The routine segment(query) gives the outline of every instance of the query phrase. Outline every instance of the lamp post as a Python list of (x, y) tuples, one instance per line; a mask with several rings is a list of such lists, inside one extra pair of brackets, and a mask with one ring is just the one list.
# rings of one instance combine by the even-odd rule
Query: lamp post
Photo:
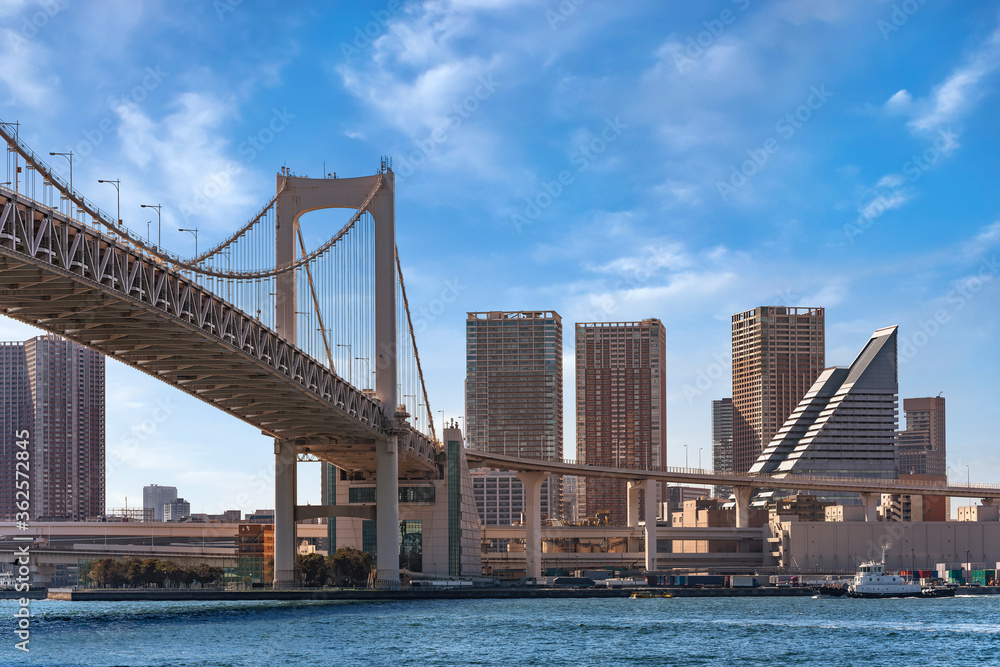
[(699, 447), (699, 459), (698, 457), (699, 465), (699, 470), (701, 470), (702, 466), (702, 453), (703, 447)]
[(62, 156), (67, 158), (69, 162), (70, 174), (70, 190), (73, 190), (73, 154), (72, 150), (67, 152), (51, 152), (48, 154), (53, 156), (57, 155)]
[(684, 443), (685, 455), (685, 469), (689, 468), (688, 467), (688, 445)]
[(122, 223), (120, 212), (120, 179), (110, 180), (99, 179), (97, 183), (105, 183), (114, 185), (116, 187), (117, 199), (117, 224), (120, 226)]
[(198, 229), (196, 228), (191, 229), (179, 228), (178, 231), (187, 232), (193, 234), (195, 239), (195, 258), (199, 257), (198, 256)]
[(156, 247), (160, 248), (162, 240), (161, 227), (162, 220), (161, 219), (161, 204), (154, 205), (150, 205), (140, 204), (141, 208), (148, 208), (155, 209), (157, 213), (158, 217), (158, 242)]
[[(337, 347), (343, 347), (347, 348), (348, 352), (348, 360), (350, 360), (352, 355), (351, 344), (336, 344)], [(348, 364), (349, 374), (348, 382), (353, 385), (353, 364)]]
[[(969, 464), (967, 464), (967, 486), (971, 487), (971, 469)], [(973, 506), (972, 505), (972, 500), (970, 496), (969, 501), (969, 507)]]
[(364, 361), (368, 370), (365, 376), (365, 382), (367, 385), (368, 379), (368, 374), (372, 373), (370, 366), (369, 357), (355, 357), (355, 360), (359, 360)]

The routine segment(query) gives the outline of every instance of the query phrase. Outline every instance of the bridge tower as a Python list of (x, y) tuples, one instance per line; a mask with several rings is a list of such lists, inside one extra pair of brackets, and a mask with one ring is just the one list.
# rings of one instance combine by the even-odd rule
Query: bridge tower
[[(276, 229), (276, 265), (280, 267), (295, 261), (298, 220), (306, 212), (332, 208), (360, 209), (381, 178), (381, 186), (366, 209), (374, 220), (375, 376), (375, 393), (387, 417), (390, 436), (378, 440), (376, 444), (376, 485), (377, 561), (376, 587), (399, 589), (398, 438), (396, 432), (395, 414), (398, 405), (397, 388), (396, 292), (395, 277), (394, 174), (383, 164), (382, 174), (353, 178), (314, 179), (277, 174)], [(296, 442), (276, 442), (275, 557), (275, 588), (294, 586), (296, 481), (295, 476)], [(276, 330), (279, 336), (294, 344), (296, 340), (296, 270), (278, 274), (276, 281)]]

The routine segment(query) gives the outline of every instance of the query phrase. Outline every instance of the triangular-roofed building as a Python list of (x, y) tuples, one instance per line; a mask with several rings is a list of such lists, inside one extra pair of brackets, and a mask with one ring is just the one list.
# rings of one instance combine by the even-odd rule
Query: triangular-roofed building
[(877, 330), (849, 368), (827, 368), (820, 375), (752, 467), (750, 473), (790, 474), (858, 478), (898, 479), (897, 431), (898, 421), (897, 326)]

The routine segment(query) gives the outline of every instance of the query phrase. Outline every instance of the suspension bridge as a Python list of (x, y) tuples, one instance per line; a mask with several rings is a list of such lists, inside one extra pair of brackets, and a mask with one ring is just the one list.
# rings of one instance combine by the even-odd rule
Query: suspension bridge
[[(313, 456), (359, 476), (375, 476), (379, 500), (397, 498), (399, 479), (435, 478), (441, 452), (419, 360), (395, 238), (393, 172), (385, 159), (374, 175), (357, 178), (309, 179), (283, 171), (277, 175), (276, 193), (258, 213), (223, 242), (189, 259), (152, 244), (77, 192), (2, 123), (0, 133), (8, 144), (8, 171), (15, 181), (0, 189), (0, 313), (97, 350), (173, 386), (253, 426), (276, 440), (275, 586), (292, 585), (294, 574), (294, 523), (297, 517), (295, 463), (304, 456)], [(398, 504), (378, 502), (378, 582), (385, 587), (398, 587)], [(354, 210), (347, 222), (314, 248), (307, 248), (299, 218), (308, 212), (332, 208)]]

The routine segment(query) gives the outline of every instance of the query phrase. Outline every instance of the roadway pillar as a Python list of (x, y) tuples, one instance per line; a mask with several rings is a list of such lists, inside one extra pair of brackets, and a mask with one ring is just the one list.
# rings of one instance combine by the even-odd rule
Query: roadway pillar
[(642, 481), (642, 487), (645, 491), (645, 549), (646, 555), (645, 564), (647, 572), (651, 572), (657, 570), (657, 481), (652, 479)]
[(540, 495), (542, 484), (549, 475), (549, 472), (527, 471), (516, 473), (517, 478), (521, 481), (524, 487), (525, 509), (525, 542), (526, 576), (529, 578), (540, 579), (542, 570), (541, 565), (542, 557), (541, 528)]
[(745, 528), (749, 527), (749, 518), (750, 502), (754, 493), (755, 488), (751, 486), (734, 486), (733, 491), (735, 499), (736, 511), (736, 528)]
[(295, 559), (296, 553), (295, 508), (297, 500), (296, 477), (296, 449), (293, 442), (275, 439), (275, 506), (274, 529), (274, 569), (273, 588), (291, 588), (295, 586)]
[(400, 589), (399, 562), (399, 529), (397, 436), (393, 435), (387, 439), (376, 443), (376, 588), (395, 590)]
[(627, 525), (631, 528), (637, 528), (639, 523), (639, 492), (643, 487), (644, 482), (640, 480), (636, 481), (631, 481), (627, 482)]
[(860, 494), (865, 511), (866, 522), (877, 522), (877, 509), (881, 494), (872, 492), (862, 492)]

